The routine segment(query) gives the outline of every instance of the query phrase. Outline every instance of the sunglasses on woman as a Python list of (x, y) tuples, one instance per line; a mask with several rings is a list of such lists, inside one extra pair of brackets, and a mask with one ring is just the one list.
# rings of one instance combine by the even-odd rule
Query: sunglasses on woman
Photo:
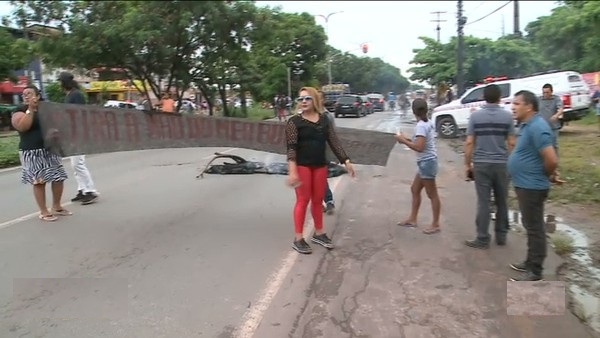
[(296, 99), (299, 102), (306, 101), (310, 101), (314, 98), (311, 96), (301, 96)]

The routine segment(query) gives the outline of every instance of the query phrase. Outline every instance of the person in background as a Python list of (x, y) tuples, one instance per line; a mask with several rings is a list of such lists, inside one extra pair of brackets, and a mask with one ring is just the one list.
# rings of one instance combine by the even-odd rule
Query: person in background
[[(323, 201), (325, 205), (322, 211), (328, 214), (326, 215), (332, 215), (335, 210), (335, 206), (333, 194), (332, 190), (331, 190), (327, 179), (326, 183), (325, 196)], [(335, 119), (333, 115), (323, 106), (323, 113), (329, 120), (330, 126), (335, 129)], [(325, 98), (323, 92), (319, 91), (321, 102), (324, 102)]]
[(471, 114), (467, 130), (467, 136), (464, 146), (465, 173), (467, 178), (473, 176), (475, 183), (478, 203), (476, 221), (476, 239), (464, 241), (466, 245), (474, 248), (485, 249), (489, 247), (490, 239), (489, 231), (491, 196), (492, 191), (496, 208), (495, 217), (495, 237), (497, 245), (505, 245), (509, 227), (508, 194), (509, 181), (506, 166), (507, 159), (515, 144), (515, 128), (512, 114), (500, 106), (501, 92), (500, 87), (494, 83), (485, 87), (483, 93), (486, 104), (480, 109)]
[[(553, 94), (553, 86), (547, 82), (542, 88), (542, 95), (539, 99), (539, 112), (543, 118), (547, 121), (553, 132), (553, 146), (558, 157), (559, 149), (559, 136), (561, 125), (560, 119), (563, 117), (563, 106), (562, 99), (558, 96)], [(558, 170), (555, 174), (556, 179), (555, 183), (563, 183), (566, 181), (560, 180)]]
[[(11, 116), (11, 122), (14, 128), (18, 131), (20, 139), (19, 146), (19, 152), (22, 171), (21, 180), (23, 184), (32, 184), (34, 197), (40, 211), (39, 220), (52, 222), (57, 220), (59, 216), (68, 216), (73, 214), (62, 206), (61, 201), (64, 188), (64, 182), (68, 177), (62, 163), (61, 157), (46, 150), (39, 118), (38, 106), (41, 96), (38, 87), (28, 85), (23, 91), (24, 104), (17, 107)], [(47, 209), (45, 183), (51, 183), (52, 199), (52, 210)]]
[(598, 137), (599, 136), (600, 138), (600, 89), (597, 89), (592, 96), (592, 101), (595, 106), (596, 115), (598, 119), (599, 133)]
[[(98, 197), (98, 193), (96, 189), (91, 175), (86, 164), (85, 155), (77, 155), (70, 158), (72, 167), (74, 171), (76, 180), (78, 184), (78, 194), (70, 201), (75, 202), (79, 202), (84, 205), (94, 203)], [(70, 104), (85, 104), (85, 98), (80, 90), (78, 84), (74, 79), (73, 73), (64, 72), (59, 75), (59, 81), (63, 90), (66, 92), (65, 103)]]
[(140, 102), (137, 109), (149, 112), (153, 110), (152, 104), (146, 93), (142, 93), (140, 96)]
[(435, 129), (432, 123), (427, 117), (428, 111), (428, 106), (426, 100), (419, 98), (412, 101), (412, 107), (413, 113), (418, 121), (415, 127), (415, 132), (412, 140), (408, 139), (400, 131), (395, 137), (398, 142), (417, 152), (417, 164), (418, 172), (415, 176), (411, 186), (412, 200), (411, 214), (406, 220), (398, 223), (398, 225), (410, 227), (417, 227), (417, 217), (421, 202), (421, 193), (424, 188), (431, 202), (433, 217), (431, 225), (422, 231), (426, 234), (434, 234), (440, 232), (440, 225), (439, 221), (441, 208), (441, 204), (436, 185), (436, 177), (438, 169), (438, 161), (434, 135)]
[(517, 197), (520, 211), (522, 215), (523, 224), (527, 232), (527, 253), (526, 258), (523, 262), (511, 264), (511, 268), (523, 274), (510, 280), (514, 281), (537, 281), (542, 279), (543, 265), (547, 251), (547, 244), (544, 215), (544, 206), (550, 187), (550, 183), (556, 181), (556, 168), (558, 164), (558, 157), (555, 151), (553, 130), (541, 114), (539, 112), (539, 103), (537, 97), (532, 92), (523, 90), (516, 93), (512, 103), (512, 109), (515, 117), (521, 123), (515, 147), (509, 156), (507, 166)]
[(278, 98), (277, 104), (278, 114), (278, 118), (280, 122), (285, 122), (286, 120), (287, 106), (287, 101), (285, 96), (283, 95), (279, 95)]
[(322, 202), (324, 197), (328, 175), (326, 155), (327, 142), (340, 162), (345, 164), (349, 174), (354, 178), (355, 172), (348, 156), (344, 151), (334, 129), (330, 124), (328, 118), (323, 115), (323, 107), (318, 91), (312, 87), (303, 87), (299, 92), (298, 102), (301, 113), (293, 115), (286, 123), (287, 157), (288, 163), (288, 185), (295, 188), (296, 200), (293, 214), (294, 216), (295, 236), (292, 248), (302, 254), (309, 254), (313, 251), (303, 237), (303, 231), (308, 203), (311, 202), (311, 212), (316, 230), (310, 241), (329, 249), (334, 249), (332, 242), (323, 229), (323, 221)]
[(280, 95), (277, 95), (273, 97), (273, 101), (272, 105), (274, 112), (274, 117), (278, 117), (278, 103)]
[(172, 98), (170, 93), (165, 93), (161, 101), (161, 111), (167, 113), (174, 113), (175, 111), (175, 102)]

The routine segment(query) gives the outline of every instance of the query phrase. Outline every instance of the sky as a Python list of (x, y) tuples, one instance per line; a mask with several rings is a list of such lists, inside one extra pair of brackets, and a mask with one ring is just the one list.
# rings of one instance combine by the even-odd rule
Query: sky
[[(273, 1), (255, 1), (258, 6), (280, 6), (284, 12), (307, 12), (314, 15), (326, 16), (330, 13), (342, 11), (329, 17), (328, 27), (329, 44), (342, 51), (372, 57), (378, 57), (399, 68), (404, 76), (409, 76), (407, 70), (413, 66), (409, 64), (413, 57), (413, 49), (425, 47), (418, 37), (425, 36), (437, 38), (436, 23), (431, 20), (437, 20), (437, 15), (431, 13), (436, 11), (447, 12), (440, 15), (440, 20), (447, 20), (440, 23), (440, 42), (448, 42), (451, 37), (457, 35), (457, 1)], [(510, 1), (463, 1), (463, 15), (467, 17), (467, 24), (464, 31), (466, 35), (494, 39), (513, 32), (513, 11), (514, 7), (512, 2), (492, 14), (488, 15)], [(556, 1), (519, 1), (520, 29), (523, 34), (525, 26), (539, 17), (551, 14), (551, 10), (558, 6)], [(364, 55), (360, 49), (361, 43), (368, 43), (368, 53)], [(325, 18), (317, 17), (316, 22), (326, 28)], [(481, 21), (474, 22), (484, 17)]]
[[(437, 15), (431, 12), (441, 11), (440, 20), (447, 20), (440, 23), (440, 40), (446, 43), (451, 37), (456, 35), (457, 25), (457, 1), (279, 1), (256, 1), (257, 6), (280, 6), (284, 12), (307, 12), (316, 16), (316, 22), (325, 28), (329, 38), (329, 44), (342, 51), (372, 57), (378, 57), (399, 68), (404, 76), (409, 77), (408, 69), (412, 66), (410, 62), (414, 56), (413, 49), (425, 46), (418, 38), (420, 36), (437, 37), (436, 26)], [(513, 31), (513, 3), (508, 1), (464, 1), (464, 14), (467, 18), (467, 24), (465, 28), (465, 35), (471, 35), (482, 38), (496, 39)], [(541, 16), (549, 15), (557, 5), (557, 1), (519, 1), (520, 28), (523, 33), (526, 25)], [(9, 1), (0, 1), (0, 16), (9, 15), (12, 9)], [(364, 55), (359, 47), (365, 42), (368, 46), (368, 53)], [(330, 16), (328, 24), (318, 15), (326, 16), (330, 13), (341, 12)]]

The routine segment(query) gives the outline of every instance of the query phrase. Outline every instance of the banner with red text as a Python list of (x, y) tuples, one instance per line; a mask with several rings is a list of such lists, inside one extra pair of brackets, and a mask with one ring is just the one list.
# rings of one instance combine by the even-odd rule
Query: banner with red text
[[(73, 155), (170, 148), (203, 147), (222, 147), (243, 148), (280, 154), (286, 154), (285, 124), (279, 122), (265, 121), (258, 122), (245, 119), (148, 112), (130, 109), (95, 107), (97, 106), (40, 102), (39, 115), (46, 144), (46, 148), (64, 157)], [(390, 153), (396, 142), (392, 134), (380, 132), (338, 127), (336, 130), (344, 148), (354, 163), (385, 166)], [(335, 160), (330, 150), (328, 150), (328, 159)]]

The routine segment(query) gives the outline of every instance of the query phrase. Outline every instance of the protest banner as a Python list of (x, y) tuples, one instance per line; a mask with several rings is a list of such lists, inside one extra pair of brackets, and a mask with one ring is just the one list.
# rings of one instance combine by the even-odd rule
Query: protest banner
[[(243, 148), (280, 154), (286, 154), (285, 123), (266, 121), (259, 122), (245, 119), (152, 112), (145, 112), (139, 110), (44, 102), (40, 102), (39, 115), (43, 133), (46, 143), (46, 148), (64, 157), (81, 154), (90, 154), (151, 149), (197, 147), (222, 147)], [(385, 166), (395, 142), (393, 134), (349, 128), (335, 128), (344, 148), (354, 163)]]

